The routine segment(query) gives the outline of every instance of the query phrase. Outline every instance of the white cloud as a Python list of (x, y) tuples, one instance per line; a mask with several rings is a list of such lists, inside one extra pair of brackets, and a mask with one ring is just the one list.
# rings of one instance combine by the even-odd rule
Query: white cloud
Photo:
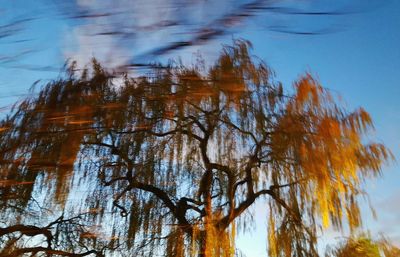
[(87, 34), (88, 31), (93, 31), (97, 28), (95, 24), (88, 24), (73, 28), (73, 30), (66, 35), (66, 46), (64, 50), (64, 54), (66, 58), (77, 61), (79, 66), (85, 66), (94, 56), (101, 63), (110, 67), (117, 67), (124, 64), (128, 61), (130, 52), (123, 47), (119, 46), (111, 36), (93, 37)]
[[(233, 3), (229, 1), (195, 1), (165, 0), (133, 0), (76, 0), (76, 4), (83, 15), (93, 15), (89, 18), (83, 18), (66, 33), (64, 53), (65, 57), (76, 60), (82, 65), (88, 63), (92, 57), (96, 57), (100, 62), (109, 67), (114, 68), (132, 61), (133, 56), (141, 55), (170, 43), (188, 40), (196, 30), (206, 25), (211, 21), (217, 19), (223, 12), (232, 8)], [(182, 53), (190, 58), (200, 47), (189, 47)], [(216, 53), (221, 47), (214, 47)], [(135, 60), (135, 62), (142, 62), (142, 60)]]

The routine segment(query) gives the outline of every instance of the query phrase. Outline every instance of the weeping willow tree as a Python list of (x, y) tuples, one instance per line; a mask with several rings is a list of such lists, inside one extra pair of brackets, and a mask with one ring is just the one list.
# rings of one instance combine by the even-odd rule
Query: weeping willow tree
[[(365, 179), (379, 175), (383, 162), (391, 158), (390, 152), (381, 144), (366, 141), (365, 135), (372, 129), (372, 121), (367, 112), (361, 109), (350, 112), (338, 105), (336, 99), (310, 75), (306, 74), (295, 82), (293, 90), (284, 90), (281, 84), (275, 81), (271, 71), (263, 62), (256, 62), (248, 52), (250, 43), (237, 40), (232, 46), (225, 46), (215, 64), (207, 70), (200, 65), (189, 67), (174, 64), (156, 69), (142, 77), (117, 76), (106, 71), (95, 61), (90, 69), (75, 73), (73, 64), (67, 77), (48, 83), (39, 93), (17, 104), (13, 112), (1, 122), (0, 146), (1, 214), (19, 217), (5, 222), (4, 226), (14, 226), (24, 222), (38, 227), (39, 219), (28, 215), (22, 209), (30, 208), (38, 211), (39, 202), (54, 211), (46, 216), (52, 217), (58, 213), (61, 217), (41, 228), (49, 242), (37, 251), (24, 251), (33, 254), (57, 254), (71, 256), (82, 256), (92, 254), (149, 256), (154, 255), (177, 256), (234, 256), (236, 251), (234, 245), (237, 231), (244, 230), (253, 224), (251, 206), (257, 201), (261, 201), (269, 211), (268, 232), (269, 256), (317, 256), (317, 233), (330, 225), (340, 229), (345, 219), (352, 230), (361, 224), (357, 197), (362, 191), (362, 184)], [(2, 241), (10, 253), (23, 249), (25, 241), (2, 228), (8, 239)], [(67, 221), (68, 234), (62, 228)]]

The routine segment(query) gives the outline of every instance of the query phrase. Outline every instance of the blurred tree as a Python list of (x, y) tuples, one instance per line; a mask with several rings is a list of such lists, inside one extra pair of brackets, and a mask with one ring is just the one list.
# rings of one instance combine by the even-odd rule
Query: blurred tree
[(330, 256), (341, 257), (381, 257), (378, 245), (369, 238), (365, 237), (359, 237), (357, 238), (350, 238), (348, 241), (341, 245), (336, 249), (332, 251), (332, 255)]
[[(362, 108), (349, 113), (335, 102), (335, 98), (310, 75), (306, 74), (295, 83), (293, 93), (285, 92), (280, 83), (275, 82), (271, 71), (263, 62), (255, 62), (248, 52), (250, 42), (236, 40), (233, 46), (225, 46), (215, 64), (207, 70), (200, 65), (189, 67), (174, 64), (154, 70), (146, 76), (136, 78), (122, 77), (106, 72), (95, 60), (90, 68), (74, 75), (74, 63), (69, 70), (68, 77), (49, 83), (38, 94), (17, 104), (11, 115), (0, 123), (0, 201), (1, 213), (5, 218), (13, 215), (17, 218), (4, 222), (3, 231), (23, 223), (42, 228), (39, 233), (53, 243), (36, 239), (28, 242), (50, 250), (39, 253), (73, 256), (56, 251), (80, 253), (95, 250), (99, 254), (129, 256), (231, 256), (235, 254), (234, 244), (237, 230), (244, 230), (253, 224), (250, 207), (260, 198), (266, 198), (269, 211), (268, 238), (270, 256), (316, 256), (317, 231), (332, 224), (336, 228), (341, 228), (343, 219), (347, 219), (351, 230), (361, 223), (356, 196), (361, 193), (363, 179), (379, 175), (382, 162), (391, 158), (390, 152), (381, 144), (368, 143), (363, 136), (372, 128), (371, 118)], [(28, 247), (23, 235), (33, 236), (19, 229), (19, 236), (1, 242), (17, 256)], [(71, 232), (60, 229), (55, 224), (64, 224), (68, 217), (79, 217), (79, 222), (72, 222)], [(62, 216), (57, 223), (51, 223), (57, 213)], [(26, 214), (29, 208), (33, 209), (37, 216)]]
[(326, 256), (343, 257), (391, 257), (400, 256), (400, 249), (393, 245), (390, 241), (383, 237), (381, 240), (374, 241), (370, 237), (365, 235), (350, 237), (347, 241), (341, 244), (332, 250), (328, 251)]

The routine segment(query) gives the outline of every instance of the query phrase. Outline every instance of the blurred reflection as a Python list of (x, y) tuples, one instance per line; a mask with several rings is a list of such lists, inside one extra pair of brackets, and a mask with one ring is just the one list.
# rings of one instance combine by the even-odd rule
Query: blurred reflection
[[(123, 76), (107, 71), (93, 59), (92, 67), (77, 74), (73, 62), (65, 77), (44, 85), (38, 94), (19, 103), (8, 117), (0, 122), (0, 220), (5, 220), (0, 226), (0, 256), (21, 256), (25, 253), (40, 256), (55, 254), (66, 256), (157, 256), (160, 251), (167, 256), (230, 257), (235, 255), (236, 231), (243, 232), (255, 225), (251, 209), (256, 201), (266, 196), (265, 207), (269, 213), (268, 230), (269, 256), (317, 256), (318, 235), (330, 226), (339, 230), (345, 227), (353, 231), (361, 226), (361, 213), (358, 200), (364, 186), (358, 182), (381, 175), (381, 166), (394, 157), (384, 145), (367, 140), (372, 124), (371, 116), (363, 109), (349, 111), (337, 104), (336, 99), (308, 73), (297, 80), (292, 94), (276, 81), (270, 68), (249, 53), (250, 41), (238, 40), (230, 46), (225, 46), (215, 64), (206, 70), (178, 65), (154, 70), (146, 76)], [(28, 239), (38, 235), (46, 238), (46, 242)], [(17, 232), (28, 237), (20, 239)], [(48, 213), (41, 206), (54, 211)]]
[[(0, 42), (12, 45), (13, 50), (20, 49), (14, 54), (0, 55), (1, 64), (11, 67), (42, 71), (53, 70), (49, 63), (40, 63), (40, 67), (31, 64), (37, 62), (38, 56), (47, 55), (51, 47), (61, 61), (65, 58), (76, 60), (80, 64), (87, 63), (94, 55), (103, 64), (115, 68), (141, 68), (150, 62), (161, 60), (186, 50), (194, 53), (195, 47), (212, 45), (233, 35), (240, 35), (249, 28), (266, 30), (297, 35), (318, 35), (340, 31), (344, 25), (337, 25), (338, 16), (351, 14), (375, 5), (371, 1), (367, 4), (358, 0), (333, 2), (325, 0), (293, 1), (287, 0), (229, 0), (217, 1), (195, 0), (155, 0), (151, 1), (141, 0), (132, 1), (128, 0), (77, 0), (71, 1), (43, 0), (33, 4), (18, 0), (10, 4), (6, 4), (3, 11), (6, 15), (3, 24), (0, 24)], [(33, 50), (45, 51), (31, 59)], [(20, 63), (18, 59), (29, 60), (30, 63)]]

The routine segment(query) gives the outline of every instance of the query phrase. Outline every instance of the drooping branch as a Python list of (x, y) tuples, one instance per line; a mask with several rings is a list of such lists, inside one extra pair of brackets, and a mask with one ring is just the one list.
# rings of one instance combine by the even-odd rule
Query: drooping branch
[(51, 231), (46, 227), (44, 228), (31, 225), (27, 225), (17, 224), (18, 225), (13, 225), (8, 227), (0, 228), (0, 237), (5, 236), (3, 235), (11, 234), (17, 232), (30, 237), (38, 235), (42, 235), (46, 237), (48, 243), (48, 247), (51, 247), (51, 242), (53, 238)]
[(189, 231), (191, 232), (192, 228), (189, 223), (185, 216), (185, 212), (177, 207), (165, 191), (155, 186), (150, 184), (146, 184), (139, 182), (135, 181), (131, 181), (130, 183), (130, 187), (133, 188), (140, 189), (149, 192), (153, 194), (161, 200), (165, 205), (172, 213), (184, 230)]
[(10, 257), (21, 256), (21, 255), (30, 253), (32, 257), (41, 252), (42, 252), (46, 254), (53, 254), (61, 256), (74, 257), (82, 257), (92, 255), (94, 255), (98, 257), (104, 257), (104, 255), (100, 252), (93, 250), (88, 251), (81, 253), (73, 253), (65, 251), (59, 250), (55, 250), (50, 248), (40, 247), (28, 247), (24, 248), (18, 248), (14, 250), (11, 253), (7, 254), (1, 256), (4, 257)]
[[(47, 243), (47, 247), (40, 246), (32, 247), (20, 247), (16, 246), (8, 249), (3, 253), (0, 254), (3, 257), (8, 257), (21, 256), (24, 254), (31, 254), (32, 257), (41, 252), (47, 254), (55, 254), (61, 256), (65, 256), (76, 257), (92, 255), (100, 257), (104, 257), (102, 251), (94, 250), (88, 250), (81, 253), (77, 253), (64, 250), (56, 249), (56, 243), (58, 239), (57, 237), (59, 232), (52, 231), (55, 226), (66, 224), (76, 224), (73, 220), (80, 219), (83, 215), (87, 215), (84, 213), (73, 217), (65, 219), (63, 214), (55, 220), (51, 222), (46, 226), (42, 227), (31, 225), (18, 224), (6, 227), (0, 228), (0, 238), (7, 235), (11, 235), (14, 233), (19, 233), (22, 235), (30, 237), (34, 237), (39, 235), (43, 235), (46, 239)], [(21, 240), (20, 236), (19, 238), (15, 240)]]

